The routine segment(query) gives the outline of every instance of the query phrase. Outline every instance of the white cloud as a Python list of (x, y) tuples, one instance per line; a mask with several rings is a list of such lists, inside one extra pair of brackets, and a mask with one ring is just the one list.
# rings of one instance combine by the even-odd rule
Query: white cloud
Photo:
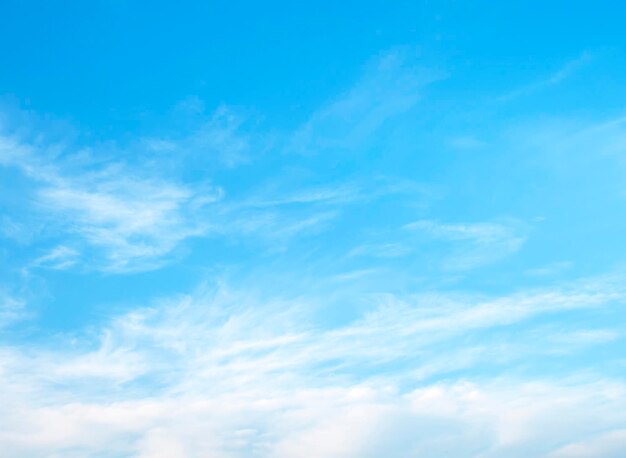
[[(569, 316), (585, 310), (614, 310), (626, 297), (619, 279), (587, 279), (560, 288), (523, 292), (503, 297), (483, 298), (438, 294), (399, 297), (382, 296), (375, 309), (355, 320), (329, 329), (317, 326), (314, 311), (323, 306), (313, 294), (276, 300), (279, 285), (262, 288), (273, 293), (263, 296), (249, 287), (236, 291), (226, 287), (202, 288), (195, 294), (175, 298), (121, 315), (101, 330), (96, 343), (84, 337), (46, 349), (4, 347), (0, 352), (0, 442), (10, 456), (162, 456), (166, 451), (174, 456), (322, 456), (467, 456), (500, 457), (547, 456), (575, 445), (586, 436), (596, 448), (623, 447), (604, 434), (626, 425), (626, 386), (621, 382), (574, 374), (556, 378), (484, 377), (474, 369), (487, 362), (508, 368), (550, 356), (552, 351), (577, 338), (574, 332), (566, 343), (556, 339), (528, 339), (528, 334), (507, 333), (512, 351), (493, 347), (484, 333), (550, 316), (565, 324)], [(579, 334), (578, 348), (597, 344), (607, 333), (591, 332)], [(448, 371), (465, 371), (451, 381), (445, 381)], [(484, 345), (472, 345), (474, 336)]]
[(200, 153), (209, 154), (216, 154), (223, 163), (231, 167), (245, 163), (251, 160), (252, 149), (249, 140), (240, 134), (240, 130), (243, 120), (237, 116), (224, 106), (215, 111), (207, 123), (195, 132), (188, 140), (190, 147)]
[(558, 262), (554, 262), (540, 267), (529, 269), (524, 273), (531, 276), (539, 276), (539, 277), (556, 275), (564, 272), (572, 267), (572, 263), (565, 261)]
[(46, 254), (35, 259), (30, 265), (30, 267), (43, 267), (58, 270), (63, 270), (75, 265), (80, 254), (74, 249), (63, 245), (59, 245)]
[[(203, 234), (206, 230), (205, 224), (191, 217), (193, 213), (191, 209), (199, 191), (157, 180), (135, 179), (118, 175), (119, 171), (115, 170), (94, 177), (78, 180), (64, 180), (52, 186), (45, 186), (39, 193), (40, 205), (48, 211), (59, 216), (66, 230), (79, 236), (90, 245), (104, 250), (105, 264), (102, 268), (113, 271), (119, 271), (149, 268), (160, 261), (161, 257), (172, 251), (180, 241), (191, 236)], [(212, 201), (218, 200), (220, 196), (219, 190), (209, 190)]]
[(415, 65), (408, 50), (396, 50), (380, 56), (368, 66), (363, 77), (348, 91), (313, 114), (308, 121), (295, 132), (286, 147), (286, 151), (302, 154), (336, 153), (344, 151), (357, 151), (370, 145), (372, 139), (388, 121), (407, 112), (416, 105), (426, 85), (440, 78), (439, 75)]
[(351, 250), (348, 254), (349, 257), (360, 256), (365, 256), (381, 258), (395, 258), (407, 255), (412, 252), (412, 247), (404, 243), (399, 243), (391, 243), (368, 244), (358, 246)]
[(25, 301), (12, 296), (4, 291), (0, 290), (0, 330), (26, 317), (27, 315)]
[[(168, 157), (175, 157), (184, 158), (186, 162), (200, 168), (214, 168), (218, 165), (227, 168), (231, 168), (247, 164), (256, 159), (264, 152), (271, 143), (267, 135), (252, 135), (250, 131), (254, 130), (250, 124), (251, 120), (230, 107), (222, 105), (209, 114), (205, 114), (203, 102), (197, 96), (183, 100), (174, 110), (172, 123), (180, 123), (182, 117), (189, 126), (181, 127), (179, 131), (173, 132), (168, 136), (164, 132), (142, 138), (139, 143), (140, 146), (157, 155), (161, 155), (161, 159)], [(167, 132), (166, 126), (162, 129)]]
[[(375, 385), (343, 386), (285, 391), (239, 393), (235, 396), (174, 396), (108, 403), (74, 403), (61, 407), (23, 406), (12, 413), (14, 421), (0, 436), (5, 451), (14, 457), (73, 456), (134, 456), (156, 458), (177, 456), (248, 457), (349, 457), (404, 456), (437, 457), (444, 456), (493, 458), (498, 457), (552, 456), (559, 457), (620, 456), (625, 450), (622, 436), (603, 433), (624, 424), (624, 385), (617, 382), (577, 383), (545, 381), (532, 383), (504, 380), (493, 383), (441, 383), (399, 394), (393, 387)], [(591, 438), (585, 449), (576, 443), (582, 435)], [(612, 454), (591, 454), (604, 451)]]
[(21, 222), (16, 221), (7, 215), (2, 215), (0, 218), (0, 236), (4, 237), (7, 239), (13, 240), (19, 243), (27, 243), (31, 239), (35, 229)]
[(620, 429), (592, 436), (580, 441), (576, 441), (575, 443), (566, 445), (555, 452), (549, 454), (549, 458), (594, 458), (598, 457), (607, 458), (618, 458), (623, 457), (626, 452), (626, 429)]
[(21, 143), (14, 139), (5, 136), (0, 138), (2, 165), (18, 168), (34, 182), (36, 211), (41, 213), (48, 224), (48, 233), (57, 231), (57, 236), (63, 234), (72, 248), (63, 243), (35, 261), (34, 264), (62, 270), (78, 263), (78, 251), (82, 252), (84, 264), (90, 268), (114, 272), (146, 270), (158, 267), (184, 239), (206, 233), (209, 227), (208, 218), (203, 217), (203, 207), (219, 200), (223, 193), (220, 188), (208, 185), (198, 186), (183, 185), (154, 172), (145, 173), (124, 163), (107, 158), (98, 161), (91, 152), (77, 151), (60, 159), (57, 155), (48, 156), (45, 149)]
[(558, 84), (570, 77), (582, 67), (588, 64), (591, 59), (591, 55), (587, 52), (583, 52), (580, 56), (567, 62), (554, 72), (545, 78), (534, 83), (523, 86), (504, 95), (497, 98), (498, 101), (503, 102), (507, 102), (524, 96), (528, 96), (534, 93)]
[(354, 183), (350, 184), (342, 184), (314, 187), (309, 189), (299, 190), (292, 193), (283, 192), (277, 195), (273, 194), (267, 195), (262, 195), (267, 193), (260, 193), (253, 199), (245, 203), (246, 206), (257, 207), (267, 207), (288, 205), (309, 204), (324, 204), (329, 205), (349, 203), (364, 198), (362, 189)]
[(449, 224), (428, 220), (420, 220), (405, 225), (404, 229), (438, 240), (444, 241), (450, 244), (452, 249), (448, 256), (443, 258), (443, 267), (452, 270), (466, 270), (495, 262), (513, 254), (521, 248), (526, 239), (520, 223), (514, 222), (482, 222)]

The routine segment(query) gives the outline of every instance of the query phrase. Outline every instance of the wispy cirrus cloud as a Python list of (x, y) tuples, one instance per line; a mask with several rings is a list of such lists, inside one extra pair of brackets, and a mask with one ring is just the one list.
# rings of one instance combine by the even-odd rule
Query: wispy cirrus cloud
[[(282, 157), (285, 149), (320, 153), (337, 141), (351, 148), (368, 139), (389, 120), (410, 110), (421, 96), (423, 88), (438, 76), (419, 68), (405, 49), (382, 54), (373, 61), (351, 88), (325, 107), (313, 113), (307, 122), (273, 142), (271, 130), (259, 131), (246, 125), (250, 120), (224, 105), (207, 114), (201, 100), (193, 97), (181, 102), (174, 111), (172, 124), (181, 128), (142, 136), (123, 145), (114, 144), (78, 146), (45, 140), (44, 136), (23, 136), (18, 128), (13, 134), (7, 128), (0, 139), (0, 165), (20, 170), (30, 182), (29, 190), (34, 196), (29, 202), (39, 221), (45, 220), (47, 228), (41, 235), (50, 239), (50, 244), (33, 263), (57, 269), (89, 268), (114, 273), (129, 273), (155, 269), (167, 264), (186, 240), (197, 237), (251, 238), (280, 249), (297, 236), (321, 232), (339, 218), (344, 207), (374, 200), (392, 194), (417, 194), (422, 201), (430, 191), (423, 185), (407, 180), (380, 177), (322, 180), (311, 170), (302, 173), (313, 177), (307, 187), (286, 176), (290, 172), (278, 170), (247, 182), (237, 189), (227, 189), (213, 182), (211, 169), (229, 168), (263, 160), (270, 151), (273, 158)], [(54, 249), (71, 246), (72, 255)]]
[(348, 151), (361, 151), (372, 146), (373, 141), (387, 123), (401, 115), (405, 114), (417, 104), (426, 86), (442, 77), (440, 73), (415, 65), (415, 58), (408, 49), (398, 49), (381, 55), (371, 61), (364, 74), (352, 88), (312, 114), (311, 118), (295, 131), (286, 145), (286, 151), (301, 154), (338, 153)]
[[(151, 179), (133, 179), (117, 175), (117, 171), (112, 170), (94, 177), (90, 184), (87, 180), (64, 180), (52, 186), (45, 186), (39, 193), (39, 205), (59, 218), (62, 225), (69, 231), (79, 236), (93, 248), (102, 250), (105, 264), (104, 269), (118, 271), (149, 268), (170, 252), (184, 239), (202, 234), (207, 230), (206, 223), (192, 218), (193, 213), (201, 210), (203, 206), (220, 198), (222, 192), (218, 189), (208, 189), (202, 194), (196, 189)], [(209, 201), (204, 200), (209, 195)]]
[(442, 261), (444, 268), (452, 270), (463, 270), (481, 266), (497, 261), (513, 254), (518, 251), (526, 240), (526, 236), (521, 224), (514, 222), (505, 223), (495, 222), (457, 223), (450, 224), (429, 220), (421, 220), (406, 224), (403, 228), (431, 239), (442, 241), (451, 245), (451, 249), (448, 255)]
[[(33, 210), (42, 213), (50, 226), (83, 245), (79, 251), (90, 258), (90, 267), (113, 272), (153, 269), (184, 239), (207, 232), (207, 223), (195, 217), (203, 207), (220, 199), (222, 195), (221, 189), (211, 185), (195, 186), (185, 185), (158, 175), (144, 173), (115, 159), (105, 159), (104, 163), (92, 156), (80, 151), (65, 157), (56, 156), (48, 157), (44, 149), (4, 136), (2, 142), (1, 158), (5, 166), (16, 168), (33, 181), (35, 205)], [(68, 267), (78, 262), (78, 250), (65, 247), (39, 258), (34, 263)]]
[(7, 327), (22, 319), (28, 315), (26, 308), (26, 302), (4, 291), (0, 290), (0, 329)]
[(30, 267), (42, 267), (57, 270), (61, 270), (66, 269), (75, 265), (79, 256), (79, 252), (72, 248), (63, 245), (59, 245), (47, 253), (35, 259), (30, 265)]
[[(433, 220), (419, 220), (401, 225), (398, 229), (390, 229), (371, 236), (367, 242), (357, 245), (346, 254), (348, 258), (356, 257), (386, 259), (413, 257), (419, 256), (422, 260), (427, 260), (440, 269), (459, 272), (477, 268), (497, 262), (514, 254), (521, 249), (527, 237), (526, 225), (514, 220), (496, 222), (492, 221), (464, 223), (445, 223)], [(432, 259), (434, 251), (437, 259)]]
[(591, 53), (587, 52), (583, 52), (577, 57), (567, 62), (554, 72), (543, 79), (519, 88), (497, 98), (498, 102), (507, 102), (521, 97), (528, 96), (534, 93), (558, 84), (570, 77), (578, 70), (586, 65), (591, 61), (592, 57)]
[(180, 124), (180, 118), (186, 121), (179, 131), (163, 128), (166, 132), (156, 132), (139, 139), (137, 146), (164, 158), (175, 156), (183, 158), (186, 163), (202, 169), (218, 166), (233, 168), (258, 160), (272, 144), (270, 134), (266, 132), (258, 132), (248, 124), (254, 125), (253, 118), (230, 107), (222, 105), (207, 113), (203, 102), (196, 97), (190, 97), (180, 102), (173, 111), (171, 123)]

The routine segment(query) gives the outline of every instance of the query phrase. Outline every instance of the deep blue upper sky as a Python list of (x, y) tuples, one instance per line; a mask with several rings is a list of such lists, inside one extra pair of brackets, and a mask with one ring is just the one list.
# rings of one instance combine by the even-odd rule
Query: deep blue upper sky
[(503, 88), (505, 76), (510, 85), (568, 58), (574, 58), (584, 49), (620, 48), (624, 45), (623, 6), (618, 2), (551, 1), (545, 2), (436, 1), (360, 2), (151, 2), (150, 6), (137, 1), (43, 2), (5, 0), (0, 17), (0, 55), (2, 59), (1, 92), (14, 95), (31, 109), (69, 119), (98, 136), (112, 129), (131, 129), (190, 95), (198, 95), (209, 107), (223, 103), (257, 107), (272, 119), (280, 122), (299, 121), (323, 99), (327, 99), (350, 83), (364, 62), (383, 50), (400, 45), (417, 45), (427, 62), (467, 76), (465, 91)]

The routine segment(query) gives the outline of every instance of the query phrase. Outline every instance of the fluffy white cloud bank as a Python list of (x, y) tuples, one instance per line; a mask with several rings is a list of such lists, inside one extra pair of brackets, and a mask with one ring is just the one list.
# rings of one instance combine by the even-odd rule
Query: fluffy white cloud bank
[(277, 457), (348, 457), (407, 456), (510, 457), (543, 456), (565, 457), (624, 456), (625, 388), (623, 384), (604, 382), (570, 384), (552, 381), (525, 383), (509, 380), (493, 383), (441, 383), (399, 394), (395, 387), (366, 384), (357, 386), (333, 386), (311, 389), (244, 391), (216, 396), (188, 395), (166, 396), (105, 403), (69, 402), (60, 406), (15, 406), (10, 418), (3, 421), (2, 443), (9, 456), (67, 456), (222, 457), (266, 456)]
[[(588, 310), (606, 314), (619, 310), (625, 295), (618, 278), (584, 280), (574, 285), (490, 298), (447, 295), (391, 296), (377, 299), (375, 307), (355, 320), (329, 328), (317, 326), (313, 311), (320, 306), (313, 297), (282, 299), (237, 292), (220, 285), (119, 316), (100, 331), (96, 341), (86, 337), (58, 342), (56, 347), (5, 347), (0, 354), (0, 442), (9, 457), (89, 456), (186, 457), (375, 457), (379, 456), (540, 457), (622, 456), (626, 449), (626, 383), (578, 371), (562, 374), (545, 370), (540, 378), (531, 376), (519, 369), (537, 362), (554, 363), (550, 355), (576, 352), (622, 338), (618, 330), (594, 330), (584, 335), (603, 335), (604, 339), (559, 339), (539, 333), (551, 316), (563, 335), (567, 335), (567, 321)], [(496, 367), (497, 376), (483, 372), (485, 366)], [(497, 338), (497, 330), (506, 329), (506, 341)], [(524, 332), (514, 332), (523, 323)]]

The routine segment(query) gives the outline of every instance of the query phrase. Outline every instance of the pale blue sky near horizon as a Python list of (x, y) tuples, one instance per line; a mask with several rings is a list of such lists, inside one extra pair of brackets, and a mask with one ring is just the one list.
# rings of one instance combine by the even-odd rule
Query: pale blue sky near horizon
[(626, 200), (626, 7), (617, 2), (459, 2), (146, 2), (123, 0), (59, 3), (5, 0), (0, 7), (0, 401), (0, 445), (10, 456), (275, 457), (622, 457), (626, 452), (625, 266)]

